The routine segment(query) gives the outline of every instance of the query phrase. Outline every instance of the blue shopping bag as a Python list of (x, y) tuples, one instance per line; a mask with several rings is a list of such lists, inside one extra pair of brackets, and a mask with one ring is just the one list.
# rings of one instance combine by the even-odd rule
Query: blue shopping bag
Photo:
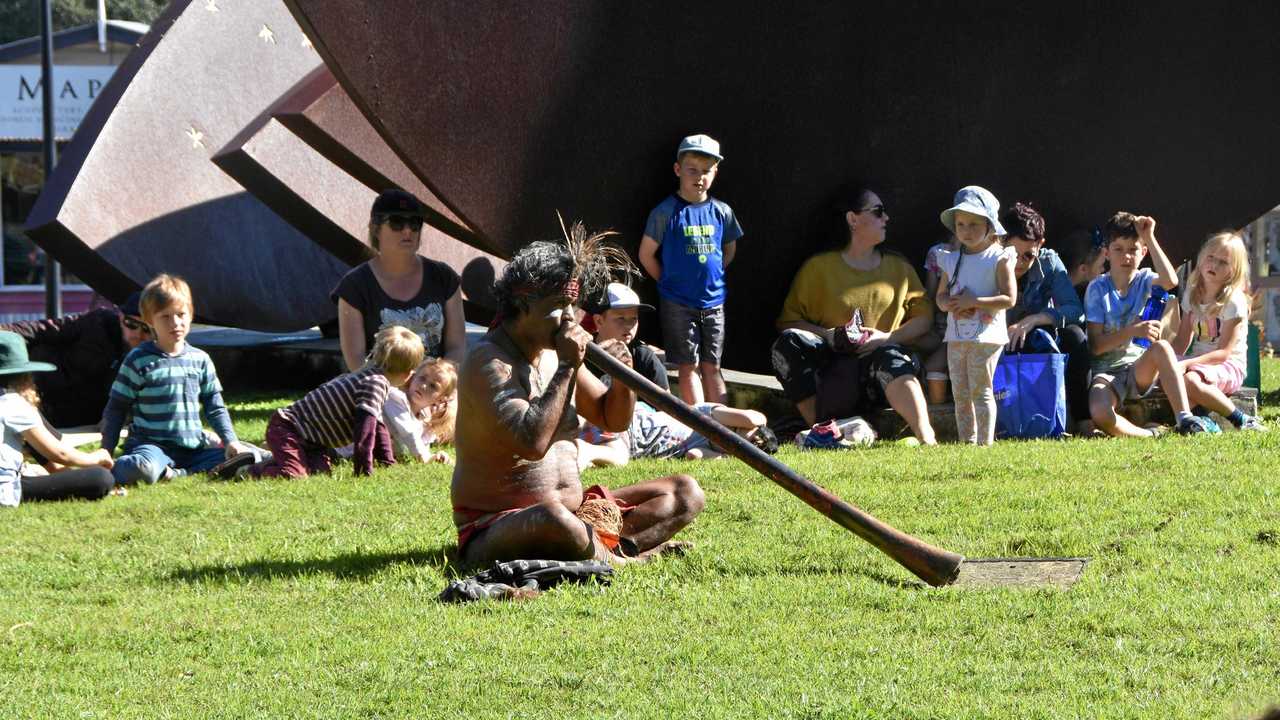
[(998, 362), (993, 379), (993, 389), (997, 405), (996, 438), (1040, 438), (1061, 436), (1067, 429), (1067, 408), (1064, 380), (1067, 355), (1056, 353), (1003, 353)]

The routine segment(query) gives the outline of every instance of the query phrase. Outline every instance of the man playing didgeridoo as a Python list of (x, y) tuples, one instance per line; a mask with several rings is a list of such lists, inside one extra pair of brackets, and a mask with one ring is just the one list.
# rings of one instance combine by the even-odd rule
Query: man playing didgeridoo
[[(500, 310), (494, 326), (468, 353), (458, 378), (459, 407), (456, 440), (457, 459), (451, 489), (460, 563), (469, 566), (516, 559), (599, 559), (613, 562), (655, 554), (702, 510), (705, 498), (694, 478), (676, 474), (611, 491), (598, 486), (584, 490), (579, 477), (576, 444), (579, 414), (605, 431), (626, 431), (636, 402), (633, 392), (619, 381), (607, 388), (582, 365), (590, 335), (574, 322), (574, 306), (580, 297), (602, 296), (613, 270), (631, 266), (624, 253), (601, 242), (605, 234), (589, 236), (578, 223), (562, 243), (536, 242), (518, 252), (494, 286)], [(625, 364), (632, 362), (626, 346), (616, 340), (601, 347)]]

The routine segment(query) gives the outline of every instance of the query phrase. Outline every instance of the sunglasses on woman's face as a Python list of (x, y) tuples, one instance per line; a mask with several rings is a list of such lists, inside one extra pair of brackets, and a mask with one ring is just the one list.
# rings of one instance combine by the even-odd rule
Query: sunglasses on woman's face
[(882, 219), (887, 216), (887, 212), (884, 206), (881, 204), (862, 209), (858, 214), (869, 212), (877, 217)]
[(384, 218), (383, 221), (393, 232), (400, 232), (406, 227), (415, 232), (421, 230), (423, 223), (423, 218), (397, 215), (392, 215)]
[(150, 334), (152, 329), (144, 322), (125, 316), (122, 319), (123, 325), (130, 330), (135, 331), (139, 331)]

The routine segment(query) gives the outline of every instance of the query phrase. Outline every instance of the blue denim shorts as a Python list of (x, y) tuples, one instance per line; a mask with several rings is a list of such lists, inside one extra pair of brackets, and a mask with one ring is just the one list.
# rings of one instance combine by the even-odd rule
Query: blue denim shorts
[(704, 363), (720, 366), (725, 334), (725, 317), (723, 305), (704, 309), (692, 308), (664, 299), (660, 303), (660, 319), (663, 331), (664, 345), (668, 361), (680, 365)]

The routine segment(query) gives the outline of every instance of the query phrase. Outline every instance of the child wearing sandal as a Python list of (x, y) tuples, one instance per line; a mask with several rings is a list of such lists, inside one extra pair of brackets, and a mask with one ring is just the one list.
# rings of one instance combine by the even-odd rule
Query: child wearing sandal
[(952, 387), (959, 442), (989, 446), (995, 441), (996, 405), (993, 389), (993, 376), (1001, 350), (1009, 342), (1004, 311), (1014, 306), (1016, 297), (1015, 256), (1013, 249), (1004, 247), (997, 238), (1006, 234), (998, 219), (999, 203), (990, 192), (980, 186), (966, 186), (956, 193), (953, 207), (941, 212), (941, 221), (956, 237), (960, 249), (940, 253), (939, 262), (942, 274), (936, 296), (938, 307), (947, 313), (947, 358)]

